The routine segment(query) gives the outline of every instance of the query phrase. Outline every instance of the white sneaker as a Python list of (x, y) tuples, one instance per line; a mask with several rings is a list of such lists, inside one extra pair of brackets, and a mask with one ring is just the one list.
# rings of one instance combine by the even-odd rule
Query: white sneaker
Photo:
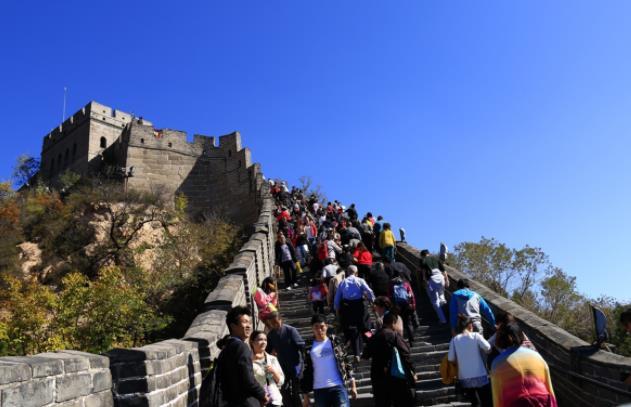
[(299, 286), (298, 283), (294, 283), (293, 286), (294, 287), (298, 287)]
[(290, 286), (286, 288), (287, 291), (291, 291), (292, 289), (292, 287)]

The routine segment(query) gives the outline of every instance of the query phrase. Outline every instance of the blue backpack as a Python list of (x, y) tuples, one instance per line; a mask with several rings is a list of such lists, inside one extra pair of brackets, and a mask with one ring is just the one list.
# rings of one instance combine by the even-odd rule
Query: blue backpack
[(396, 304), (400, 306), (409, 305), (409, 294), (406, 288), (403, 283), (395, 283), (393, 287), (393, 299)]

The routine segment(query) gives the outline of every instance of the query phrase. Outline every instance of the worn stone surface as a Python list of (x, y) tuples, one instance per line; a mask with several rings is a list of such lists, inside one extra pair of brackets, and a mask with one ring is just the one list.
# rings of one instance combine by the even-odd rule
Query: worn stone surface
[(0, 390), (3, 407), (37, 407), (46, 405), (53, 402), (54, 379), (36, 379), (28, 381)]
[[(35, 378), (51, 376), (57, 375), (63, 373), (63, 362), (57, 359), (33, 356), (31, 357), (5, 357), (0, 359), (0, 361), (14, 362), (21, 364), (25, 364), (29, 366), (32, 372), (32, 377)], [(2, 379), (0, 377), (0, 384), (2, 383)], [(2, 369), (1, 364), (0, 366), (0, 372)]]
[(91, 375), (88, 373), (77, 373), (79, 374), (66, 375), (56, 380), (56, 396), (55, 398), (57, 402), (66, 401), (80, 396), (84, 396), (90, 394), (92, 390), (92, 386)]
[(5, 360), (5, 358), (0, 358), (0, 385), (28, 380), (32, 377), (32, 373), (31, 368), (28, 364), (10, 360)]

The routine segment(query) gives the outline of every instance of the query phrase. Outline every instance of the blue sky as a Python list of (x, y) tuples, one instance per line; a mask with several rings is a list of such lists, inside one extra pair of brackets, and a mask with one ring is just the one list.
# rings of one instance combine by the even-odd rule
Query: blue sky
[(69, 86), (68, 114), (92, 100), (149, 118), (158, 126), (217, 136), (237, 129), (268, 177), (283, 177), (295, 182), (301, 175), (310, 175), (331, 197), (383, 215), (397, 227), (406, 227), (411, 244), (436, 250), (441, 239), (450, 245), (487, 235), (516, 248), (527, 244), (543, 248), (553, 263), (576, 277), (579, 289), (590, 296), (607, 295), (630, 301), (627, 285), (629, 268), (623, 255), (631, 244), (631, 160), (626, 158), (631, 150), (631, 46), (630, 3), (522, 1), (509, 2), (375, 1), (291, 1), (107, 2), (102, 4), (81, 2), (4, 1), (0, 15), (0, 88), (3, 131), (0, 165), (0, 180), (9, 178), (15, 158), (22, 153), (39, 155), (42, 137), (61, 121), (63, 86)]

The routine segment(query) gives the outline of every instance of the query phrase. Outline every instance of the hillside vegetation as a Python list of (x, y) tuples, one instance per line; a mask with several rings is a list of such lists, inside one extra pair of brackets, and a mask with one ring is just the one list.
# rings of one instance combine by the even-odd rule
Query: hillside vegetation
[(23, 355), (64, 348), (99, 353), (115, 347), (139, 346), (147, 342), (183, 334), (208, 293), (212, 289), (242, 243), (239, 229), (218, 216), (208, 215), (195, 221), (186, 214), (186, 198), (179, 196), (172, 202), (164, 202), (158, 194), (144, 194), (132, 191), (125, 192), (120, 185), (96, 180), (82, 179), (72, 174), (65, 174), (60, 190), (39, 186), (13, 191), (8, 183), (0, 184), (0, 338), (0, 355)]
[(618, 322), (621, 314), (629, 305), (622, 303), (611, 297), (603, 296), (593, 299), (579, 292), (576, 286), (576, 278), (566, 273), (562, 269), (551, 264), (547, 255), (539, 248), (528, 246), (518, 249), (511, 248), (495, 239), (482, 237), (479, 242), (462, 242), (455, 246), (451, 262), (458, 269), (470, 275), (472, 279), (483, 284), (500, 294), (512, 300), (587, 342), (591, 342), (595, 339), (591, 310), (587, 304), (591, 304), (603, 311), (609, 322), (610, 337), (607, 341), (614, 345), (614, 352), (631, 357), (631, 338)]

